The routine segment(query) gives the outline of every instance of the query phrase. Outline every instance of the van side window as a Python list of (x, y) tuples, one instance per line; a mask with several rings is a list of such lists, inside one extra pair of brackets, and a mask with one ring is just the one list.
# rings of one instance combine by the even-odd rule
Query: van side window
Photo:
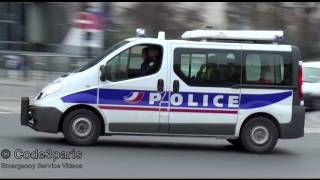
[(177, 48), (174, 53), (174, 72), (187, 84), (191, 86), (205, 86), (203, 87), (229, 86), (240, 83), (240, 70), (241, 72), (240, 63), (240, 59), (239, 52), (235, 51), (225, 50), (193, 49), (183, 48)]
[(189, 77), (191, 77), (193, 79), (197, 78), (197, 76), (201, 70), (205, 67), (206, 63), (206, 54), (190, 54), (191, 56), (191, 60), (189, 74), (190, 74)]
[(116, 81), (127, 79), (128, 77), (127, 65), (129, 57), (129, 50), (127, 50), (123, 52), (122, 53), (115, 57), (107, 63), (108, 69), (109, 70), (111, 75), (111, 79), (109, 80), (113, 81), (118, 80)]
[(261, 76), (261, 61), (260, 56), (259, 56), (255, 54), (248, 54), (246, 58), (246, 64), (245, 62), (246, 72), (246, 81), (249, 82), (256, 82), (260, 80)]
[(292, 67), (291, 63), (287, 57), (283, 54), (267, 53), (246, 53), (245, 56), (244, 71), (245, 73), (243, 82), (249, 84), (284, 85), (291, 85), (292, 81)]
[(184, 76), (190, 76), (192, 75), (188, 73), (191, 73), (191, 70), (188, 68), (191, 68), (190, 61), (191, 63), (191, 55), (189, 54), (181, 54), (181, 74), (182, 72)]
[(137, 45), (130, 48), (122, 52), (107, 62), (107, 67), (110, 74), (109, 81), (119, 81), (124, 80), (141, 77), (157, 73), (160, 69), (162, 62), (162, 57), (163, 51), (160, 45), (143, 44), (141, 45)]

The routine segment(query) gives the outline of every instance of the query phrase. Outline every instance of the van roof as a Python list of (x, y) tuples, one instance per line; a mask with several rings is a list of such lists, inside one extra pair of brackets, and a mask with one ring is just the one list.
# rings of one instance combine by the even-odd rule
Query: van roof
[(260, 43), (262, 44), (256, 43), (249, 43), (231, 42), (227, 42), (207, 41), (200, 41), (186, 40), (176, 39), (170, 40), (166, 40), (154, 38), (141, 38), (135, 37), (137, 38), (129, 38), (125, 40), (130, 41), (141, 41), (142, 43), (153, 42), (162, 42), (166, 41), (171, 43), (184, 45), (188, 44), (193, 45), (205, 45), (203, 44), (212, 45), (221, 45), (240, 46), (244, 50), (253, 50), (260, 51), (258, 50), (265, 51), (288, 51), (288, 52), (292, 51), (292, 47), (291, 45), (283, 44), (271, 44), (273, 43), (266, 44)]
[(279, 41), (284, 39), (283, 31), (258, 30), (220, 30), (204, 29), (201, 29), (197, 30), (193, 30), (184, 32), (181, 37), (183, 39), (214, 39), (235, 40), (246, 40), (263, 41), (274, 42)]

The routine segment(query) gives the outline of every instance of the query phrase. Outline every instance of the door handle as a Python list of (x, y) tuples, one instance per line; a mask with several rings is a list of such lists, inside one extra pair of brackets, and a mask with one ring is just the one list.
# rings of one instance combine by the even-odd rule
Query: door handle
[(164, 88), (164, 80), (163, 79), (159, 79), (157, 85), (157, 91), (159, 92), (163, 92)]
[(173, 83), (173, 91), (174, 93), (178, 93), (179, 91), (179, 80), (174, 80)]

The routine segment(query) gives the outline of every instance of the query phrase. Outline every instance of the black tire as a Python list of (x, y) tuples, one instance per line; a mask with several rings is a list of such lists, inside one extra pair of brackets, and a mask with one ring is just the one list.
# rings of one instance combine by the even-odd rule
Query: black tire
[(227, 139), (227, 141), (236, 147), (241, 147), (242, 145), (240, 139)]
[[(91, 145), (96, 142), (100, 135), (101, 134), (102, 126), (101, 122), (97, 114), (87, 109), (76, 109), (78, 110), (71, 111), (65, 118), (62, 127), (62, 131), (66, 139), (70, 144), (75, 145), (86, 146)], [(86, 122), (91, 123), (91, 128), (88, 127), (86, 132), (89, 134), (81, 136), (76, 133), (80, 131), (78, 131), (73, 127), (74, 123), (77, 123), (74, 121), (79, 121), (79, 119), (85, 119)]]
[[(256, 117), (251, 119), (246, 123), (243, 126), (240, 133), (240, 140), (243, 148), (247, 151), (251, 153), (255, 153), (259, 154), (271, 152), (277, 143), (279, 135), (278, 130), (275, 124), (269, 119), (265, 117)], [(263, 140), (259, 144), (257, 140), (255, 142), (253, 134), (252, 136), (251, 131), (255, 129), (258, 129), (266, 131), (270, 134), (269, 135), (263, 137), (267, 137)]]

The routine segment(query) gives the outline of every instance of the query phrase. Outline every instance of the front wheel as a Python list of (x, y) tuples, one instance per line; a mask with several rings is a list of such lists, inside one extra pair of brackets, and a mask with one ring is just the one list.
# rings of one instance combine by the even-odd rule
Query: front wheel
[(71, 112), (65, 117), (62, 128), (62, 131), (67, 141), (73, 145), (91, 145), (96, 142), (96, 141), (99, 137), (101, 133), (101, 125), (102, 125), (100, 120), (96, 113), (86, 109), (78, 109)]
[(244, 125), (241, 131), (240, 136), (240, 140), (243, 148), (248, 151), (252, 153), (266, 153), (271, 151), (275, 146), (278, 140), (278, 131), (276, 126), (270, 119), (263, 117), (256, 117), (252, 119), (251, 119), (246, 123)]

